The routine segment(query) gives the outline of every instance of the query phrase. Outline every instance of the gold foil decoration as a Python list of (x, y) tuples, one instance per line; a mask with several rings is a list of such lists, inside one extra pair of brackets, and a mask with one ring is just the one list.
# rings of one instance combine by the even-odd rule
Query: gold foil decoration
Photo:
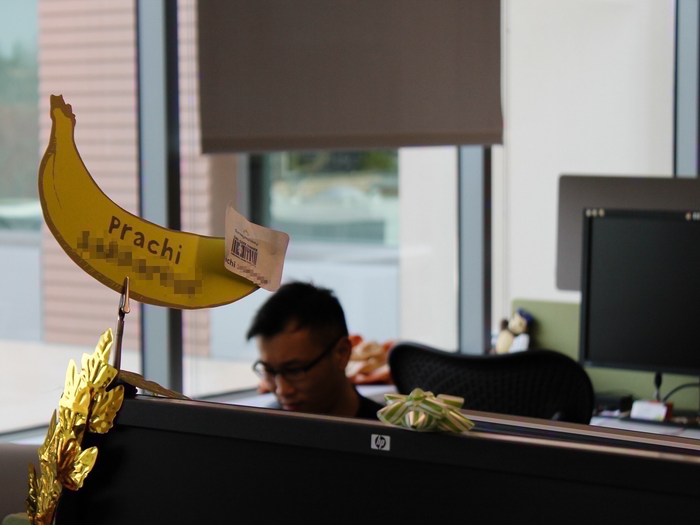
[(147, 392), (168, 398), (188, 400), (189, 398), (182, 394), (164, 387), (155, 382), (147, 380), (141, 375), (136, 373), (124, 370), (120, 370), (118, 374), (119, 380)]
[(105, 434), (113, 425), (113, 422), (122, 404), (124, 397), (124, 390), (122, 386), (121, 388), (116, 388), (110, 391), (97, 394), (93, 400), (93, 408), (89, 422), (88, 431), (95, 433)]
[(63, 488), (77, 490), (83, 486), (84, 481), (96, 462), (98, 450), (93, 446), (83, 451), (81, 445), (86, 429), (95, 433), (106, 433), (113, 425), (114, 419), (123, 402), (124, 388), (120, 385), (107, 392), (107, 388), (117, 375), (117, 370), (109, 364), (109, 356), (113, 341), (112, 330), (108, 329), (101, 336), (93, 354), (84, 354), (81, 363), (81, 370), (79, 374), (75, 362), (71, 360), (67, 369), (64, 390), (59, 403), (59, 411), (53, 413), (45, 441), (38, 451), (40, 472), (39, 477), (33, 464), (29, 463), (29, 490), (26, 502), (27, 514), (32, 525), (50, 525)]

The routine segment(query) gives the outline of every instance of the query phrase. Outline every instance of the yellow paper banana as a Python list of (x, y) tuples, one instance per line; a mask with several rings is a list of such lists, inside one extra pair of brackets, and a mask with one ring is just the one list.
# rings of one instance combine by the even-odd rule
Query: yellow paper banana
[(168, 307), (189, 309), (211, 307), (231, 303), (249, 294), (258, 288), (255, 284), (232, 273), (224, 267), (225, 248), (224, 239), (197, 235), (165, 228), (149, 222), (122, 209), (100, 190), (83, 163), (74, 141), (75, 116), (70, 105), (66, 104), (61, 96), (51, 96), (51, 110), (52, 128), (48, 146), (40, 165), (39, 174), (39, 194), (45, 220), (51, 232), (71, 259), (90, 275), (113, 290), (121, 292), (125, 276), (130, 276), (131, 298), (141, 302)]

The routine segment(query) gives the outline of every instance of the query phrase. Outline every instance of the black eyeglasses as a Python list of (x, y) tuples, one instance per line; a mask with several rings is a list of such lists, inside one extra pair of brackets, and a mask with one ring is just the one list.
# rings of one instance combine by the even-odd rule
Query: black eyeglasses
[(342, 335), (323, 351), (320, 355), (307, 365), (300, 367), (286, 367), (276, 370), (268, 365), (259, 360), (253, 364), (253, 371), (263, 380), (273, 385), (277, 375), (281, 375), (286, 381), (292, 383), (301, 381), (306, 377), (306, 373), (316, 365), (333, 350), (342, 339), (347, 336)]

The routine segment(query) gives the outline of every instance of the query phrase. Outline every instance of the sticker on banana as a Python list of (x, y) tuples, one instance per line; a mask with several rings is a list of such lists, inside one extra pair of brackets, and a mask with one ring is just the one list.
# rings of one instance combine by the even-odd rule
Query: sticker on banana
[(52, 128), (48, 146), (39, 167), (39, 195), (46, 224), (62, 248), (74, 262), (90, 275), (113, 290), (121, 292), (125, 276), (130, 278), (132, 299), (145, 303), (181, 309), (207, 308), (231, 303), (250, 294), (258, 288), (256, 284), (227, 270), (224, 265), (226, 251), (224, 238), (208, 237), (161, 227), (128, 212), (116, 204), (99, 188), (83, 163), (74, 140), (75, 116), (70, 105), (65, 103), (62, 96), (51, 95), (51, 110)]

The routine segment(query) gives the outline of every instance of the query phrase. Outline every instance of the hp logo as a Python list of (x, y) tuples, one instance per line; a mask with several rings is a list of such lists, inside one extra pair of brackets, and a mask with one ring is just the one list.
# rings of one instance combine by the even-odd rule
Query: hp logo
[(376, 450), (389, 451), (390, 449), (390, 436), (373, 434), (371, 436), (371, 448)]

